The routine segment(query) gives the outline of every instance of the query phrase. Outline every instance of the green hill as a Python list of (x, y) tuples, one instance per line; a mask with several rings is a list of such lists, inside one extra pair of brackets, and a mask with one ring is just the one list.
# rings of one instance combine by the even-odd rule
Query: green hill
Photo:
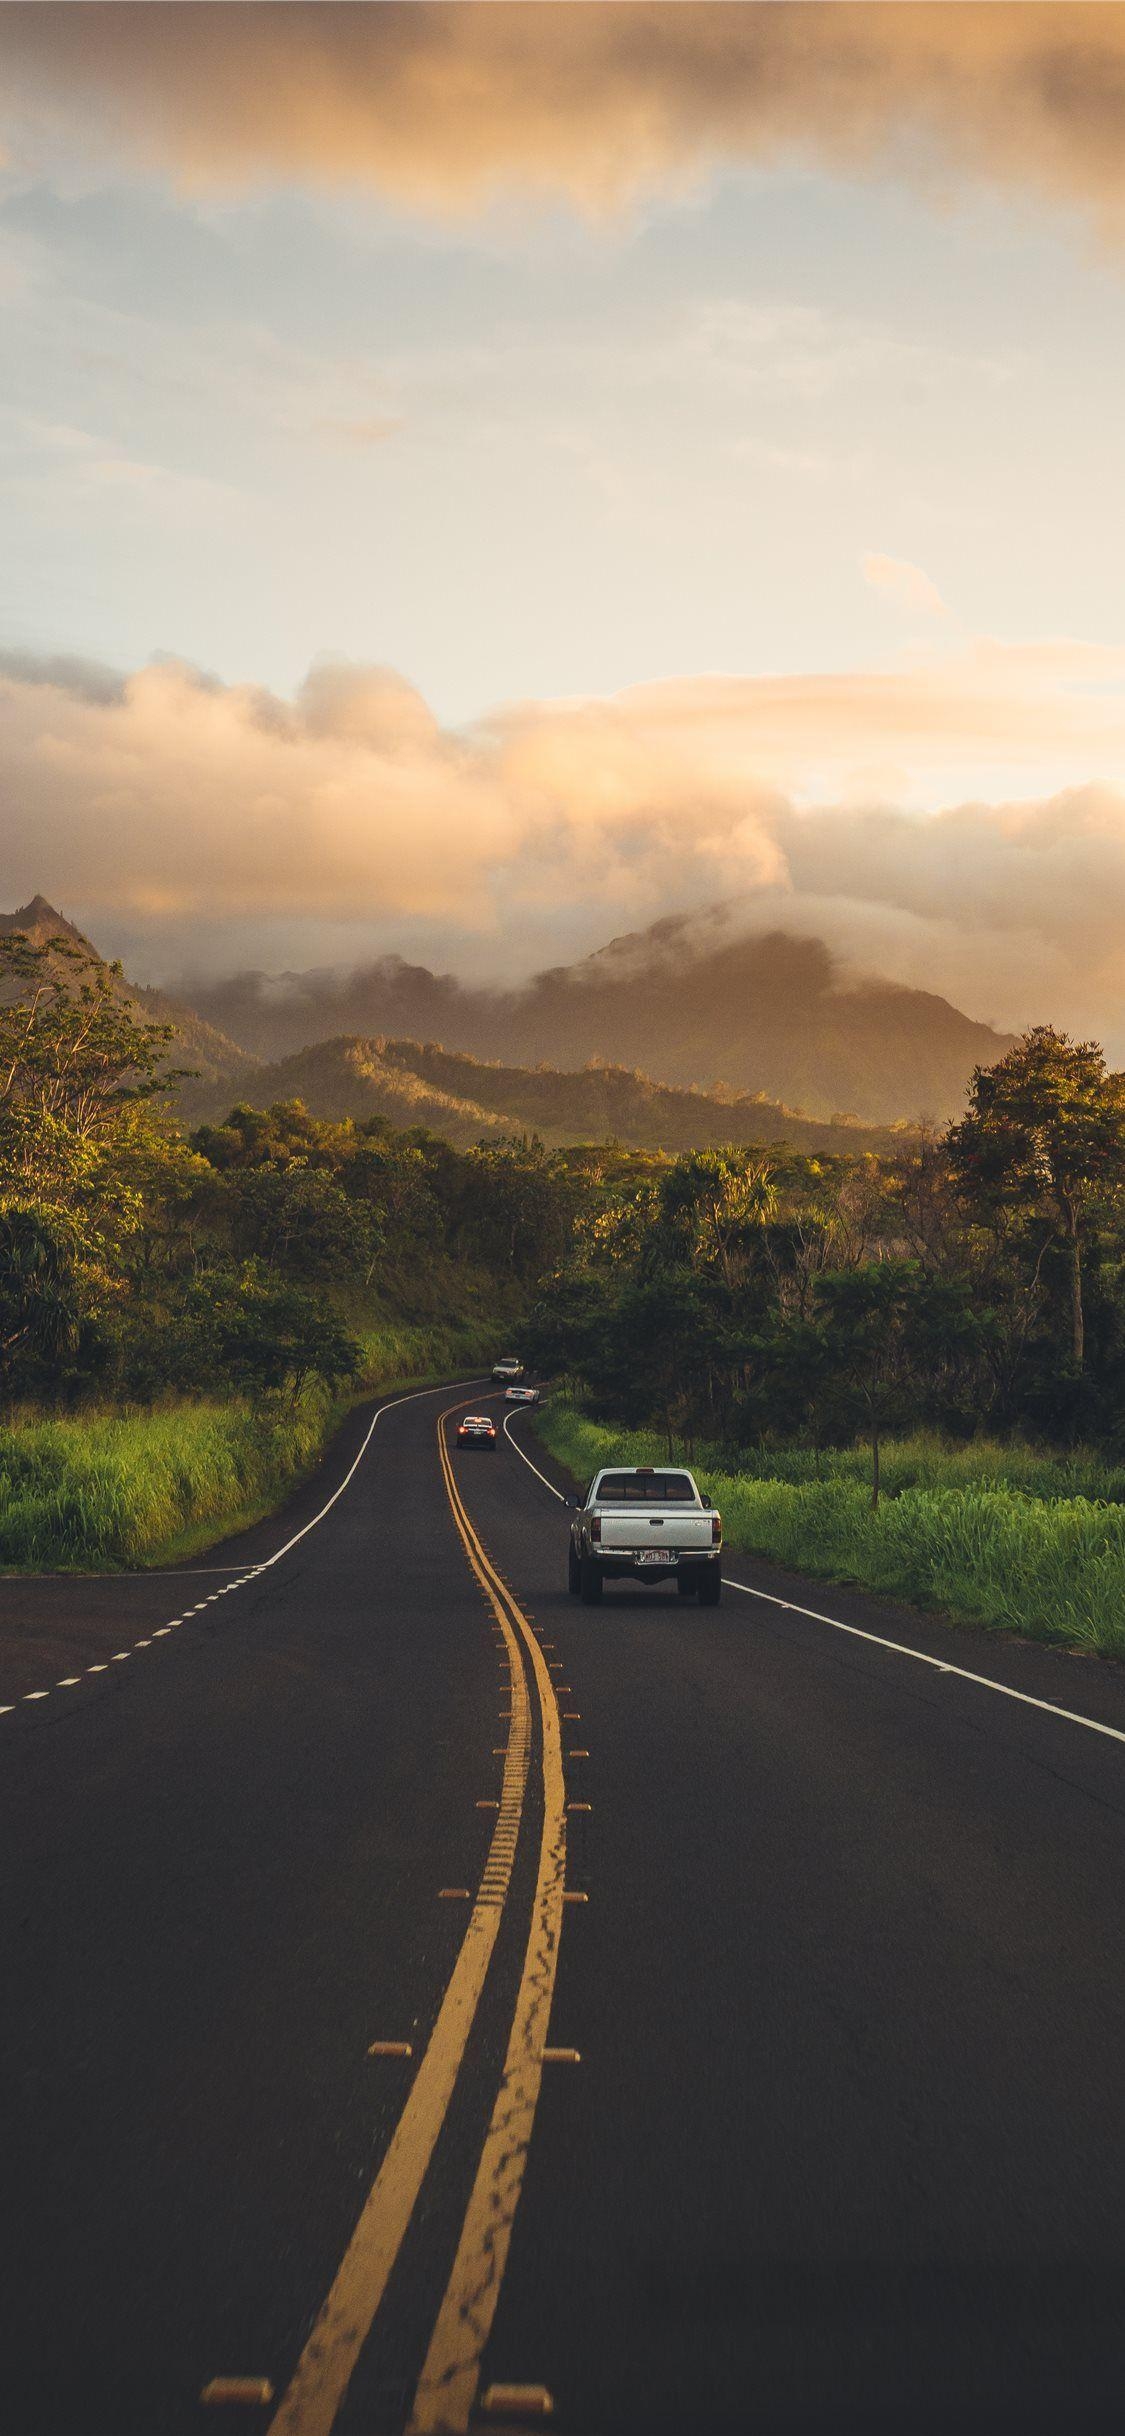
[[(434, 1044), (379, 1036), (369, 1039), (342, 1036), (268, 1065), (257, 1065), (240, 1079), (239, 1095), (258, 1105), (300, 1098), (315, 1116), (337, 1118), (382, 1115), (395, 1127), (425, 1126), (458, 1145), (514, 1131), (533, 1130), (551, 1145), (616, 1139), (626, 1146), (674, 1151), (727, 1143), (762, 1144), (786, 1141), (805, 1150), (885, 1150), (901, 1140), (905, 1128), (864, 1126), (851, 1116), (814, 1120), (761, 1095), (676, 1088), (658, 1083), (640, 1072), (596, 1062), (575, 1071), (487, 1062)], [(215, 1118), (229, 1106), (230, 1089), (193, 1083), (184, 1089), (185, 1116)]]

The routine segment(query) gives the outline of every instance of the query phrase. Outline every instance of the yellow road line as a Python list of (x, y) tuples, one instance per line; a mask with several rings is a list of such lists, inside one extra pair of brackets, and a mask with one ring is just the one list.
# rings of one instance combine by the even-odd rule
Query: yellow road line
[[(554, 1688), (539, 1645), (510, 1589), (503, 1594), (529, 1654), (540, 1702), (544, 1815), (531, 1926), (502, 2077), (463, 2226), (454, 2264), (416, 2392), (407, 2436), (465, 2436), (479, 2387), (482, 2355), (493, 2323), (522, 2185), (539, 2092), (557, 1966), (565, 1883), (566, 1849), (565, 1789), (559, 1718)], [(447, 1488), (472, 1561), (482, 1563), (493, 1588), (500, 1592), (499, 1578), (480, 1545), (446, 1461)]]
[(482, 1992), (509, 1887), (530, 1764), (531, 1705), (516, 1635), (486, 1561), (477, 1557), (475, 1536), (461, 1515), (443, 1438), (444, 1413), (438, 1423), (439, 1451), (454, 1518), (472, 1569), (488, 1597), (504, 1634), (512, 1664), (513, 1721), (505, 1753), (500, 1806), (480, 1887), (436, 2022), (390, 2144), (332, 2286), (317, 2317), (282, 2403), (270, 2424), (269, 2436), (328, 2436), (403, 2242), (448, 2108)]

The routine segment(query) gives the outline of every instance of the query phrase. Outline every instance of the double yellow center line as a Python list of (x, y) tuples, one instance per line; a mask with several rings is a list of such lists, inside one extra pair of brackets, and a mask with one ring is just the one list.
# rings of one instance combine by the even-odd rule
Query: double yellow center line
[(446, 1447), (444, 1426), (453, 1406), (438, 1419), (438, 1452), (450, 1507), (470, 1567), (485, 1594), (504, 1637), (511, 1677), (511, 1717), (496, 1826), (465, 1936), (408, 2099), (330, 2291), (317, 2318), (268, 2436), (329, 2436), (399, 2253), (452, 2098), (508, 1896), (530, 1769), (533, 1689), (541, 1726), (543, 1817), (529, 1933), (505, 2060), (448, 2284), (437, 2315), (409, 2423), (409, 2436), (464, 2436), (478, 2388), (481, 2359), (498, 2300), (534, 2120), (558, 1957), (566, 1867), (565, 1790), (558, 1709), (551, 1677), (527, 1618), (490, 1561), (464, 1506)]

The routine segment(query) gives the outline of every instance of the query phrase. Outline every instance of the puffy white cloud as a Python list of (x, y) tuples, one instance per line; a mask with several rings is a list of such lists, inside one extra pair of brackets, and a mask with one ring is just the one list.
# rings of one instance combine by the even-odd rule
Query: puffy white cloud
[[(667, 912), (730, 899), (740, 923), (819, 933), (853, 962), (949, 992), (972, 1011), (1012, 1025), (1041, 1014), (1118, 1036), (1125, 967), (1125, 653), (1070, 643), (1007, 649), (983, 643), (849, 675), (688, 679), (640, 687), (611, 699), (513, 703), (464, 731), (443, 731), (416, 690), (391, 670), (328, 662), (315, 666), (293, 701), (164, 661), (123, 678), (86, 664), (13, 658), (0, 664), (1, 894), (11, 904), (41, 889), (96, 933), (148, 940), (147, 968), (268, 956), (270, 938), (351, 957), (431, 938), (472, 965), (474, 941), (490, 941), (510, 973)], [(879, 766), (902, 774), (897, 802), (864, 778)]]

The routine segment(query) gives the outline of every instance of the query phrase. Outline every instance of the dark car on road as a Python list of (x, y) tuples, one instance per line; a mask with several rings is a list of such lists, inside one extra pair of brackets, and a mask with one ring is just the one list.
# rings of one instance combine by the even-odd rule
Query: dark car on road
[(489, 1415), (466, 1415), (459, 1426), (456, 1435), (457, 1447), (496, 1447), (497, 1433), (495, 1421)]

